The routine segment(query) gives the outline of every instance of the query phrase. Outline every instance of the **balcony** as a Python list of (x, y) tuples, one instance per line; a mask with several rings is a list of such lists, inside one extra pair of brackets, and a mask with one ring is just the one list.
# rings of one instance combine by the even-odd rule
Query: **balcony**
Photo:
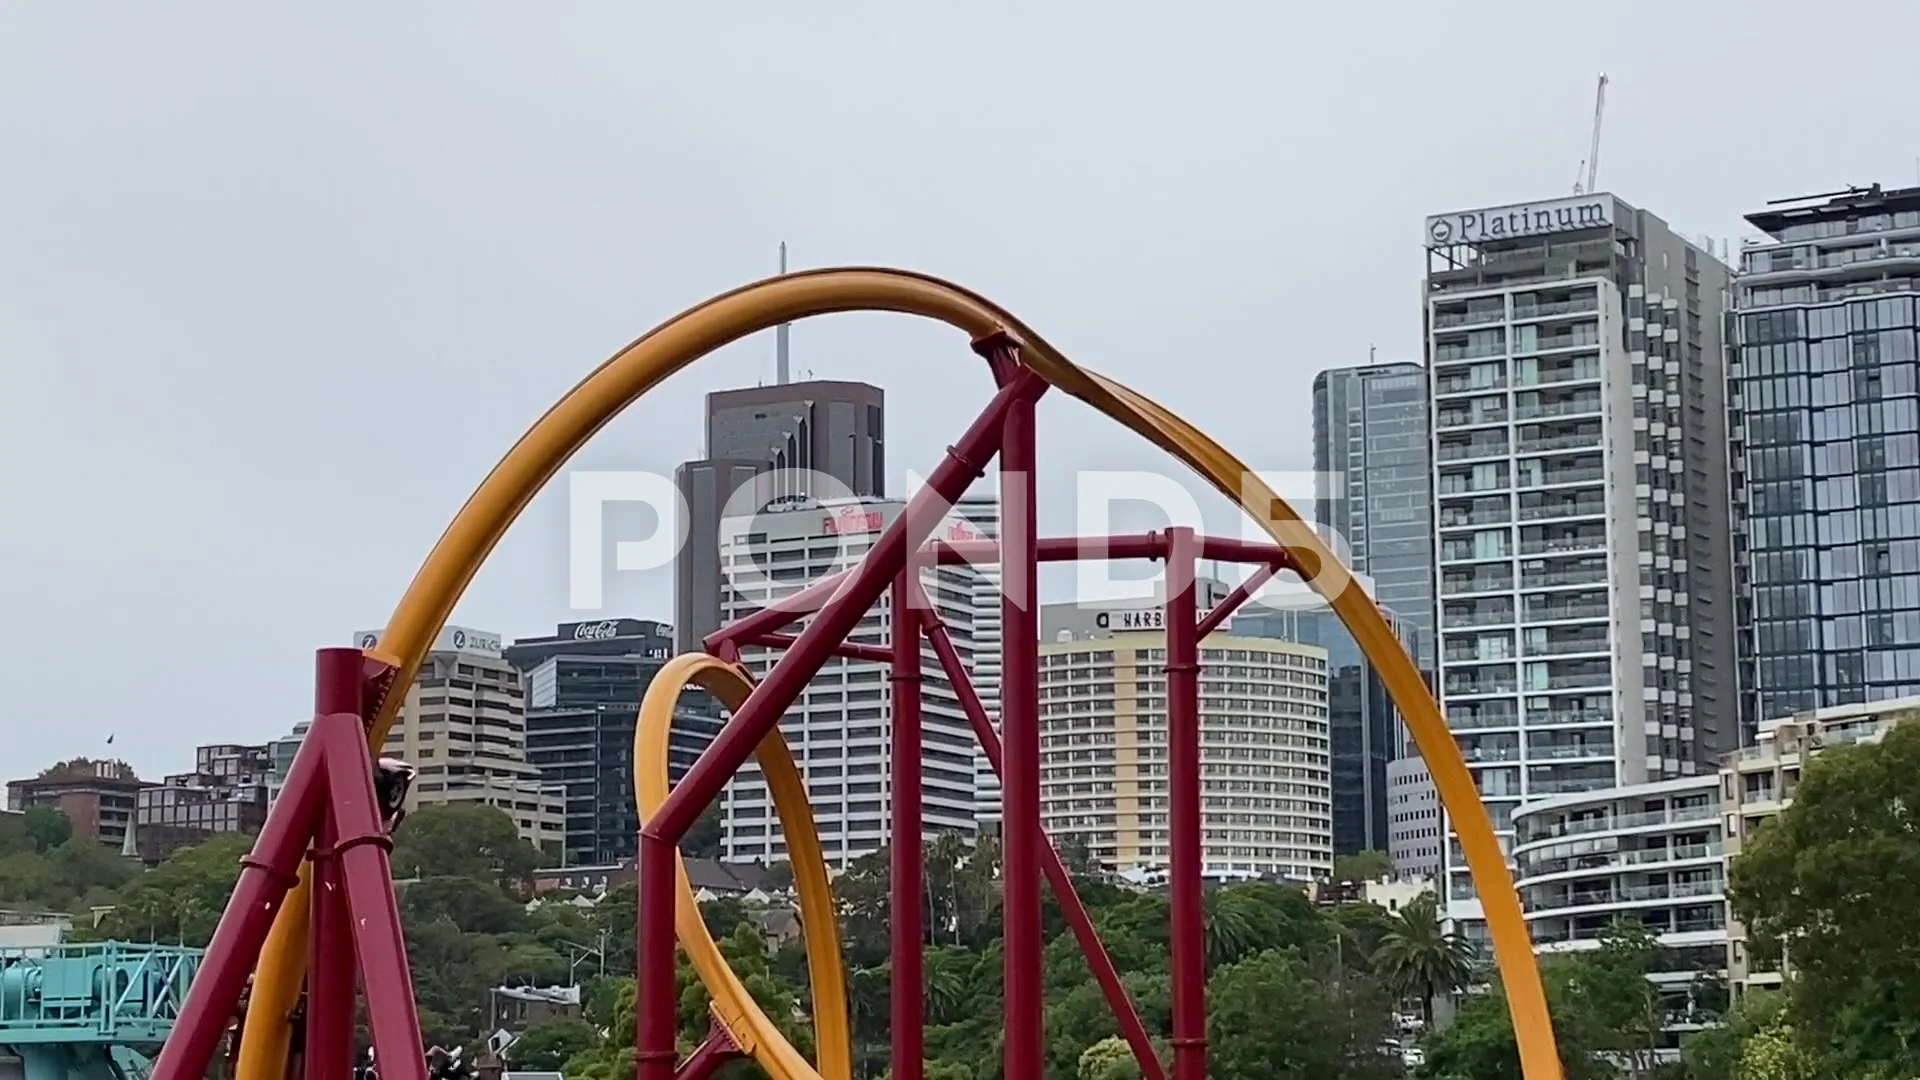
[(1512, 515), (1506, 500), (1502, 499), (1477, 500), (1472, 509), (1442, 506), (1439, 513), (1439, 527), (1443, 529), (1503, 525), (1511, 522)]
[(1552, 529), (1539, 528), (1523, 531), (1518, 550), (1523, 555), (1555, 555), (1586, 551), (1605, 551), (1607, 544), (1607, 534), (1605, 528), (1558, 528)]
[(1605, 741), (1554, 744), (1546, 743), (1531, 743), (1528, 748), (1528, 759), (1533, 761), (1600, 760), (1610, 759), (1616, 750), (1610, 739)]
[(1612, 814), (1555, 823), (1529, 832), (1528, 841), (1611, 831), (1705, 820), (1719, 816), (1719, 806), (1712, 804), (1670, 810)]
[(1500, 574), (1443, 575), (1441, 589), (1443, 595), (1455, 595), (1473, 593), (1484, 593), (1510, 591), (1513, 585), (1512, 573), (1498, 573)]
[(1510, 702), (1488, 702), (1483, 703), (1449, 706), (1446, 717), (1449, 729), (1455, 731), (1469, 731), (1499, 728), (1514, 728), (1518, 726), (1518, 716)]
[(1435, 395), (1449, 395), (1482, 392), (1503, 389), (1508, 385), (1506, 376), (1504, 372), (1493, 375), (1450, 375), (1435, 378), (1433, 383)]
[(1529, 521), (1604, 516), (1606, 511), (1606, 504), (1603, 498), (1583, 498), (1579, 496), (1537, 496), (1523, 496), (1518, 512), (1519, 521)]
[(1516, 486), (1522, 488), (1539, 488), (1572, 484), (1597, 483), (1605, 478), (1604, 461), (1597, 455), (1580, 455), (1569, 461), (1554, 463), (1539, 459), (1528, 459), (1517, 464)]
[(1469, 442), (1439, 443), (1436, 457), (1441, 461), (1451, 461), (1478, 458), (1505, 457), (1508, 452), (1508, 445), (1504, 437), (1493, 439), (1477, 439)]
[(1604, 630), (1597, 633), (1586, 631), (1562, 633), (1534, 630), (1529, 630), (1526, 635), (1525, 652), (1528, 657), (1600, 653), (1610, 652), (1610, 635)]
[(1512, 318), (1517, 321), (1547, 318), (1593, 312), (1598, 312), (1597, 298), (1589, 291), (1584, 294), (1565, 298), (1547, 298), (1545, 294), (1535, 294), (1539, 299), (1523, 295), (1514, 297)]
[(1602, 396), (1597, 393), (1587, 393), (1551, 398), (1537, 392), (1529, 400), (1517, 402), (1514, 412), (1516, 419), (1525, 420), (1598, 413), (1602, 411)]
[(1600, 337), (1597, 322), (1574, 325), (1554, 333), (1536, 332), (1539, 328), (1530, 326), (1515, 328), (1513, 350), (1514, 354), (1547, 352), (1555, 350), (1577, 348), (1593, 348), (1599, 345)]
[(1604, 557), (1583, 557), (1585, 558), (1544, 560), (1522, 564), (1522, 588), (1544, 588), (1604, 584), (1608, 582), (1608, 567)]
[(1436, 417), (1436, 428), (1441, 430), (1506, 423), (1510, 415), (1503, 397), (1488, 399), (1492, 404), (1475, 401), (1472, 407), (1445, 407), (1438, 410)]
[(1510, 694), (1516, 691), (1518, 684), (1510, 669), (1503, 672), (1464, 676), (1449, 672), (1444, 683), (1444, 692), (1448, 698), (1496, 694)]
[(1470, 299), (1463, 304), (1436, 305), (1432, 318), (1432, 325), (1436, 330), (1504, 322), (1506, 315), (1506, 302), (1504, 297)]
[(1496, 602), (1483, 603), (1473, 602), (1447, 604), (1442, 610), (1442, 630), (1481, 626), (1509, 625), (1514, 622), (1514, 609), (1510, 599)]
[(1445, 563), (1480, 561), (1493, 561), (1510, 559), (1514, 552), (1506, 532), (1494, 534), (1479, 534), (1475, 539), (1442, 541), (1439, 558)]
[(1610, 711), (1595, 709), (1553, 710), (1529, 711), (1526, 715), (1526, 726), (1531, 727), (1590, 725), (1612, 725), (1615, 719)]
[(1505, 356), (1507, 351), (1505, 330), (1497, 328), (1469, 332), (1463, 335), (1450, 334), (1444, 336), (1448, 341), (1437, 336), (1434, 343), (1433, 360), (1434, 365)]
[(1516, 762), (1522, 759), (1519, 745), (1505, 743), (1473, 744), (1463, 741), (1460, 747), (1462, 758), (1469, 763), (1494, 762)]
[(1605, 599), (1563, 603), (1546, 603), (1528, 604), (1525, 608), (1525, 621), (1531, 623), (1540, 622), (1603, 619), (1610, 617), (1610, 607)]
[(1514, 660), (1511, 635), (1503, 633), (1470, 638), (1464, 643), (1450, 640), (1443, 654), (1443, 660), (1448, 663), (1506, 663)]
[(1442, 472), (1437, 479), (1437, 494), (1443, 498), (1505, 490), (1510, 486), (1506, 467), (1503, 463), (1498, 465), (1480, 465), (1463, 467), (1453, 466), (1456, 471)]
[(1601, 377), (1601, 367), (1598, 357), (1577, 356), (1570, 358), (1529, 358), (1516, 361), (1513, 378), (1515, 387), (1534, 388), (1580, 382), (1598, 381)]
[(1523, 436), (1517, 440), (1515, 445), (1517, 453), (1526, 454), (1572, 450), (1601, 449), (1605, 437), (1597, 425), (1570, 432), (1547, 435)]

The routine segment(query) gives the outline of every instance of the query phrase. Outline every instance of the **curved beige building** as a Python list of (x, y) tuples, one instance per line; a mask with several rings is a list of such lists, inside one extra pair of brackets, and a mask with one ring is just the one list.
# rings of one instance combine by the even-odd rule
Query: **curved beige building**
[[(1216, 879), (1273, 875), (1304, 879), (1328, 877), (1332, 863), (1331, 790), (1326, 654), (1321, 648), (1280, 641), (1215, 634), (1202, 643), (1201, 723), (1205, 874)], [(1116, 631), (1109, 635), (1041, 644), (1041, 795), (1044, 826), (1058, 844), (1077, 838), (1096, 860), (1117, 871), (1160, 871), (1169, 864), (1165, 633)]]

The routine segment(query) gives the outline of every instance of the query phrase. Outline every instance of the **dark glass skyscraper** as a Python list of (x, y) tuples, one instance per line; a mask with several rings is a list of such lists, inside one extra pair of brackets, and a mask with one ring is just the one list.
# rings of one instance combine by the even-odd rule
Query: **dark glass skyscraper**
[(1876, 187), (1771, 206), (1746, 218), (1770, 239), (1743, 247), (1731, 382), (1736, 537), (1742, 548), (1743, 722), (1749, 740), (1757, 722), (1818, 708), (1920, 694), (1920, 344), (1916, 342), (1916, 297), (1920, 295), (1920, 188), (1885, 190)]
[(1316, 474), (1315, 520), (1339, 534), (1351, 547), (1352, 567), (1371, 578), (1377, 602), (1404, 619), (1413, 654), (1422, 671), (1434, 671), (1435, 637), (1434, 568), (1427, 370), (1415, 363), (1391, 363), (1322, 371), (1313, 381), (1314, 466)]
[[(688, 530), (675, 561), (676, 588), (675, 641), (678, 651), (698, 651), (702, 639), (719, 627), (722, 598), (718, 528), (727, 513), (748, 514), (784, 498), (884, 497), (884, 391), (866, 383), (819, 380), (715, 392), (707, 397), (706, 459), (685, 463), (676, 471), (676, 484), (687, 504)], [(736, 491), (749, 482), (756, 484), (748, 506), (727, 507)], [(839, 487), (831, 491), (809, 490), (809, 477), (830, 476)]]

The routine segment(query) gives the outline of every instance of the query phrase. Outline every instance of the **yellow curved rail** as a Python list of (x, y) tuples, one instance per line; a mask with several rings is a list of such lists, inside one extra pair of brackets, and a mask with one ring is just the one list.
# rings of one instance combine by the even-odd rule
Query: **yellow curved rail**
[[(714, 1013), (738, 1048), (760, 1062), (775, 1080), (851, 1080), (851, 1034), (846, 983), (839, 938), (839, 920), (806, 786), (777, 725), (755, 750), (784, 833), (799, 899), (811, 988), (819, 1068), (811, 1067), (755, 1002), (722, 955), (703, 919), (680, 857), (675, 916), (677, 936), (714, 1002)], [(739, 710), (754, 687), (744, 670), (705, 654), (685, 654), (669, 662), (653, 678), (641, 704), (634, 746), (634, 775), (641, 819), (650, 818), (670, 794), (668, 754), (673, 715), (683, 688), (690, 683), (710, 691), (731, 713)]]
[[(935, 278), (897, 270), (847, 267), (782, 275), (723, 294), (670, 319), (611, 357), (551, 408), (505, 456), (458, 514), (412, 582), (371, 654), (398, 667), (396, 687), (410, 684), (440, 628), (493, 546), (542, 487), (588, 439), (629, 404), (697, 359), (743, 336), (810, 316), (856, 310), (899, 312), (946, 322), (977, 340), (1004, 331), (1021, 342), (1021, 361), (1052, 384), (1167, 450), (1252, 515), (1292, 556), (1311, 585), (1327, 600), (1370, 659), (1408, 725), (1456, 830), (1484, 909), (1510, 1006), (1525, 1075), (1531, 1080), (1558, 1080), (1560, 1071), (1545, 998), (1517, 894), (1476, 786), (1420, 674), (1371, 600), (1349, 584), (1344, 568), (1301, 518), (1234, 455), (1183, 420), (1125, 387), (1077, 366), (1021, 321), (976, 294)], [(236, 1080), (282, 1080), (290, 1030), (287, 1021), (304, 975), (307, 902), (304, 888), (289, 897), (262, 952), (254, 982)], [(369, 739), (379, 747), (405, 694), (394, 693), (379, 714)]]

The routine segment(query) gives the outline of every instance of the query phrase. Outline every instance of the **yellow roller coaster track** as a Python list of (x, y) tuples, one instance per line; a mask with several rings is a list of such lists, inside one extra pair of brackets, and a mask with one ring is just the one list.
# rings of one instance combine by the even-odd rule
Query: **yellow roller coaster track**
[[(1476, 786), (1421, 675), (1367, 595), (1347, 584), (1339, 562), (1297, 514), (1236, 457), (1191, 425), (1142, 395), (1073, 363), (1025, 324), (979, 295), (929, 276), (881, 268), (842, 268), (787, 274), (730, 291), (674, 317), (615, 354), (559, 401), (516, 443), (463, 507), (410, 585), (371, 655), (397, 666), (397, 687), (411, 683), (434, 638), (481, 564), (520, 512), (594, 433), (663, 380), (724, 344), (783, 323), (835, 312), (882, 311), (916, 315), (947, 323), (977, 341), (1004, 332), (1020, 344), (1020, 361), (1045, 380), (1169, 452), (1250, 514), (1288, 552), (1368, 655), (1413, 735), (1460, 841), (1481, 900), (1514, 1022), (1524, 1073), (1530, 1080), (1558, 1080), (1561, 1074), (1545, 999), (1517, 894)], [(281, 909), (256, 968), (236, 1080), (283, 1080), (291, 1031), (288, 1020), (304, 977), (308, 900), (304, 882)], [(817, 1073), (738, 995), (731, 973), (700, 971), (723, 1016), (741, 1025), (753, 1053), (780, 1080), (838, 1080), (846, 1075), (829, 1030), (821, 1031), (822, 1067)], [(369, 738), (380, 746), (404, 695), (392, 694), (384, 705)], [(809, 933), (809, 958), (816, 987), (823, 975), (826, 934)], [(698, 954), (697, 917), (680, 914), (682, 944)], [(802, 834), (809, 820), (782, 804), (783, 821)], [(700, 676), (733, 687), (709, 667)], [(844, 1016), (827, 1016), (826, 1023), (844, 1025)]]

